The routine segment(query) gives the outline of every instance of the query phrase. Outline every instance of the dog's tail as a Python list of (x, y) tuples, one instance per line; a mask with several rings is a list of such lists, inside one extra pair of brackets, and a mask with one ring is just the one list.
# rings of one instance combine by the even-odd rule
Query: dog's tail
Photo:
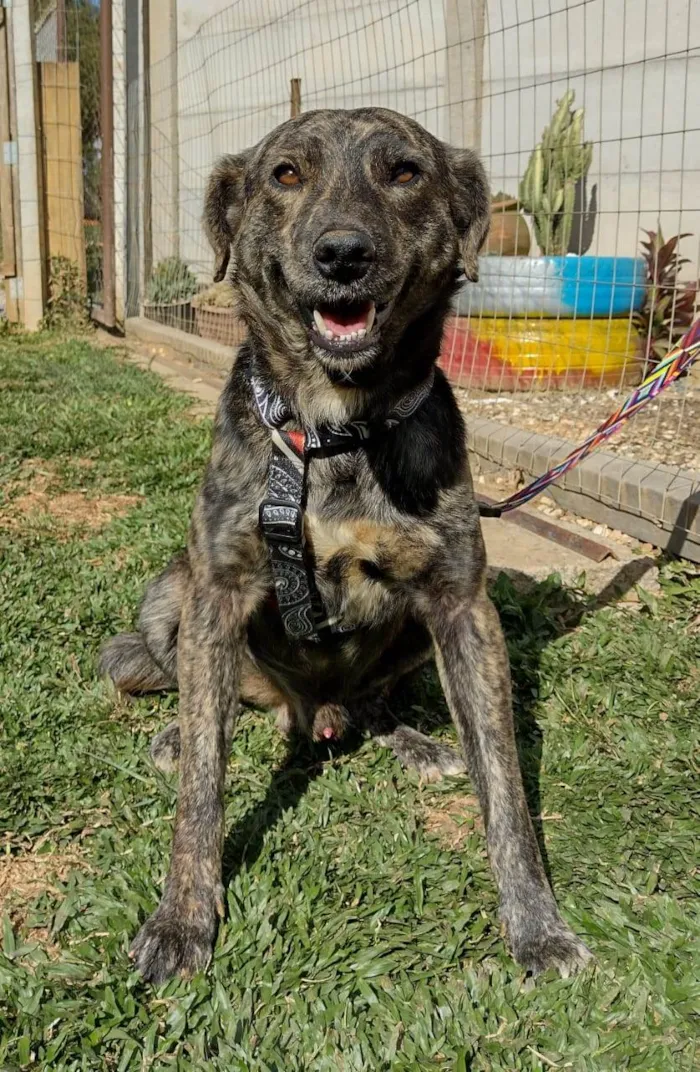
[(116, 636), (106, 642), (100, 653), (99, 668), (101, 674), (109, 677), (120, 692), (131, 694), (140, 694), (177, 688), (177, 682), (158, 665), (149, 653), (140, 633), (124, 633)]

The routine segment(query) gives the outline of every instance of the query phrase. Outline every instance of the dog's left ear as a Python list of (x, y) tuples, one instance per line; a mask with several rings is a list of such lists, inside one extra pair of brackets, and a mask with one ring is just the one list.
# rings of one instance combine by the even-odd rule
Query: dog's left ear
[(452, 205), (455, 222), (459, 233), (464, 274), (469, 281), (478, 282), (478, 255), (488, 233), (490, 222), (490, 193), (485, 171), (476, 153), (469, 149), (458, 149), (447, 146), (452, 194)]
[(224, 155), (218, 159), (207, 183), (203, 221), (206, 233), (215, 253), (214, 282), (220, 282), (225, 276), (230, 257), (230, 248), (241, 220), (245, 201), (245, 178), (246, 168), (253, 151), (250, 149), (236, 155)]

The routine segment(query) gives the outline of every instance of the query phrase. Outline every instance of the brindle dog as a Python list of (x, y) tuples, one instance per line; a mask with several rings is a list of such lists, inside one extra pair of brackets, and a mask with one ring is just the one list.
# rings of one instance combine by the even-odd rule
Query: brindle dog
[(287, 402), (297, 428), (383, 418), (412, 388), (431, 379), (459, 265), (468, 279), (477, 278), (477, 256), (489, 226), (489, 194), (484, 172), (475, 154), (440, 142), (413, 121), (385, 109), (311, 112), (282, 125), (247, 152), (220, 158), (208, 183), (204, 223), (216, 254), (216, 279), (229, 272), (248, 331), (218, 406), (212, 454), (192, 516), (188, 547), (147, 590), (137, 633), (117, 637), (106, 646), (101, 665), (124, 692), (179, 687), (179, 722), (158, 735), (151, 750), (162, 765), (179, 757), (180, 777), (171, 865), (161, 903), (134, 940), (132, 955), (145, 978), (158, 982), (175, 973), (190, 974), (208, 964), (222, 910), (223, 789), (227, 756), (241, 697), (282, 709), (284, 723), (316, 736), (339, 735), (351, 715), (363, 709), (371, 729), (424, 774), (463, 769), (454, 753), (395, 723), (377, 703), (399, 677), (433, 654), (484, 815), (488, 848), (500, 895), (501, 914), (516, 960), (534, 973), (553, 966), (565, 976), (584, 965), (591, 953), (562, 920), (546, 877), (525, 799), (514, 736), (508, 659), (496, 611), (486, 594), (484, 547), (467, 459), (462, 419), (445, 376), (437, 369), (428, 398), (409, 418), (347, 454), (312, 457), (308, 463), (304, 532), (322, 602), (355, 629), (324, 643), (289, 640), (275, 602), (269, 554), (258, 524), (272, 451), (270, 430), (262, 422), (249, 379), (252, 368)]

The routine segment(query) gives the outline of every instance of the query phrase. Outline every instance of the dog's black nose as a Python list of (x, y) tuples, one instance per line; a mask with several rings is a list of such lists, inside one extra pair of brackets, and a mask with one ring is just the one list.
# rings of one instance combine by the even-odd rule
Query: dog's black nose
[(330, 230), (321, 235), (314, 245), (313, 252), (316, 263), (320, 271), (327, 277), (341, 281), (347, 281), (361, 278), (365, 275), (375, 258), (376, 251), (371, 238), (366, 232), (351, 230)]

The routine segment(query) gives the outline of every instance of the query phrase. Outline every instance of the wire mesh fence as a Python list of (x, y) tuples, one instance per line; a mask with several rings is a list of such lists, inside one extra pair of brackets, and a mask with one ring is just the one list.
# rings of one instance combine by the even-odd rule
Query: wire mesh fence
[[(486, 418), (545, 435), (577, 439), (588, 433), (673, 344), (696, 315), (700, 218), (700, 7), (692, 0), (389, 0), (381, 5), (365, 0), (350, 5), (331, 0), (240, 0), (228, 5), (181, 0), (145, 9), (148, 43), (139, 81), (140, 167), (131, 192), (139, 204), (137, 265), (127, 277), (127, 307), (159, 322), (232, 345), (242, 337), (231, 288), (211, 284), (212, 258), (200, 225), (204, 187), (215, 157), (247, 148), (290, 115), (316, 108), (380, 105), (411, 115), (441, 139), (478, 148), (490, 174), (493, 196), (491, 233), (481, 259), (479, 283), (462, 285), (446, 330), (441, 361), (473, 418)], [(691, 377), (672, 388), (609, 445), (619, 457), (683, 470), (690, 480), (700, 468), (700, 382)]]
[(83, 296), (92, 305), (99, 305), (102, 299), (101, 154), (99, 42), (99, 5), (89, 0), (39, 0), (34, 6), (34, 48), (37, 67), (38, 123), (41, 132), (44, 241), (49, 293), (49, 310), (72, 303), (77, 309)]

